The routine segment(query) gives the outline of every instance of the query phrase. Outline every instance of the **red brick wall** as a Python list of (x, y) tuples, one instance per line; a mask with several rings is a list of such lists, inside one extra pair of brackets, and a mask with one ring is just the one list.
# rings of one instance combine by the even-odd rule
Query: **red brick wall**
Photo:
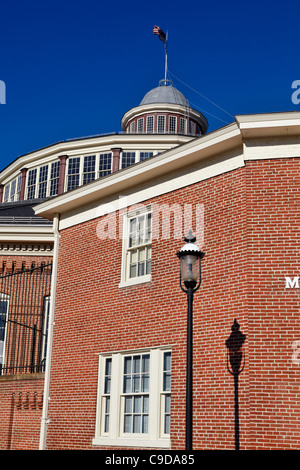
[(18, 380), (8, 380), (2, 376), (0, 380), (0, 450), (38, 450), (39, 446), (43, 399), (44, 374), (35, 374), (37, 375), (24, 376)]
[[(299, 263), (298, 229), (299, 223), (299, 196), (297, 190), (299, 159), (247, 162), (244, 168), (217, 176), (147, 202), (166, 203), (204, 203), (205, 213), (203, 280), (201, 288), (195, 295), (194, 308), (194, 449), (232, 449), (234, 445), (234, 400), (232, 376), (227, 372), (225, 339), (229, 336), (234, 318), (238, 320), (243, 333), (247, 335), (245, 369), (240, 377), (240, 434), (241, 448), (300, 448), (300, 433), (297, 427), (300, 412), (296, 397), (299, 390), (299, 367), (291, 362), (293, 341), (300, 339), (298, 315), (299, 294), (296, 290), (287, 292), (284, 287), (284, 274), (297, 275)], [(184, 449), (186, 318), (186, 296), (181, 292), (178, 282), (179, 262), (175, 255), (183, 243), (183, 239), (153, 240), (152, 281), (146, 284), (119, 289), (122, 240), (99, 240), (96, 235), (97, 219), (62, 231), (60, 248), (50, 407), (49, 412), (48, 449), (91, 449), (95, 430), (98, 360), (97, 353), (172, 344), (172, 394), (171, 439), (173, 449)]]

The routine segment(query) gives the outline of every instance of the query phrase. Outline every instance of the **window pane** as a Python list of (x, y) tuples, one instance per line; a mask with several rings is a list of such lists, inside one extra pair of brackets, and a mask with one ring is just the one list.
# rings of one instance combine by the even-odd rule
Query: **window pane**
[(165, 395), (165, 411), (166, 413), (170, 413), (171, 409), (171, 395), (169, 394), (167, 395)]
[(124, 364), (124, 373), (126, 374), (131, 373), (131, 357), (125, 357)]
[(142, 377), (142, 390), (140, 391), (145, 392), (149, 392), (149, 375), (145, 375), (143, 376)]
[(134, 415), (133, 418), (133, 433), (141, 433), (141, 415)]
[(170, 371), (171, 369), (171, 354), (170, 352), (166, 352), (165, 354), (164, 352), (164, 370), (166, 371)]
[(39, 177), (39, 182), (43, 182), (47, 180), (48, 174), (48, 165), (47, 165), (45, 166), (44, 166), (40, 168)]
[(163, 386), (163, 390), (166, 391), (170, 391), (171, 389), (171, 374), (169, 373), (164, 373)]
[(106, 415), (105, 418), (104, 432), (109, 432), (109, 415)]
[(131, 376), (124, 376), (123, 391), (125, 393), (130, 393), (131, 391)]
[(70, 158), (69, 160), (68, 175), (75, 174), (79, 173), (80, 165), (80, 157), (76, 157), (78, 158)]
[(106, 394), (110, 394), (110, 393), (111, 378), (110, 377), (106, 377), (105, 380), (105, 384), (104, 393)]
[(143, 405), (143, 413), (149, 413), (149, 396), (144, 396)]
[(140, 371), (140, 356), (135, 356), (133, 359), (133, 372), (135, 373), (139, 373)]
[(166, 434), (170, 434), (170, 415), (165, 415), (164, 429), (164, 433)]
[(142, 372), (149, 372), (150, 362), (150, 355), (148, 354), (142, 356)]
[(130, 275), (129, 273), (130, 278), (138, 277), (137, 276), (137, 265), (131, 265), (130, 268)]
[(148, 423), (149, 419), (148, 415), (143, 415), (142, 420), (142, 432), (144, 433), (148, 433)]
[(111, 375), (111, 368), (112, 360), (113, 359), (110, 358), (106, 359), (105, 374), (107, 375)]
[(140, 376), (138, 375), (139, 376), (134, 376), (133, 379), (133, 390), (131, 390), (135, 393), (141, 392), (140, 391)]
[(145, 275), (145, 263), (143, 263), (139, 262), (138, 265), (138, 276), (142, 276)]
[(125, 415), (124, 418), (124, 432), (127, 433), (131, 433), (132, 416), (130, 415)]
[(110, 412), (110, 397), (106, 397), (105, 412), (108, 413)]
[(142, 397), (140, 396), (136, 396), (138, 397), (134, 397), (134, 408), (133, 412), (136, 413), (141, 413), (142, 408), (141, 404), (142, 406)]
[(125, 413), (132, 413), (132, 397), (125, 397)]

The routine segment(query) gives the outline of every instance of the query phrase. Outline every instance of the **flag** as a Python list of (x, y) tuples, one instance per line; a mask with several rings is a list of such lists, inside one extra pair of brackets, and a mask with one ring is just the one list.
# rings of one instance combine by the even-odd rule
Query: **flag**
[(155, 27), (154, 25), (153, 30), (154, 35), (158, 35), (159, 39), (165, 44), (166, 36), (166, 34), (162, 31), (160, 27), (156, 26)]

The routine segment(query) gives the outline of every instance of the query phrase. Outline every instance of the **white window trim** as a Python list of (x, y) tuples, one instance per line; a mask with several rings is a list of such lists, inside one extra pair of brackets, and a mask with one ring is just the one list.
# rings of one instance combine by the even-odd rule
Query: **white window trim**
[[(96, 425), (95, 436), (93, 440), (93, 445), (110, 446), (135, 447), (144, 447), (170, 448), (171, 444), (170, 436), (162, 433), (161, 423), (164, 409), (160, 408), (162, 391), (163, 369), (163, 353), (171, 350), (170, 346), (158, 347), (138, 350), (99, 354), (99, 365), (98, 384)], [(135, 354), (142, 354), (144, 353), (150, 353), (150, 366), (149, 419), (149, 432), (146, 437), (140, 434), (129, 434), (126, 438), (121, 429), (122, 422), (121, 411), (122, 382), (123, 374), (123, 358), (128, 355)], [(104, 389), (104, 381), (105, 361), (108, 356), (112, 358), (110, 419), (109, 430), (108, 434), (103, 432), (103, 407), (102, 392)]]
[(177, 132), (177, 116), (169, 115), (168, 124), (168, 130), (169, 134), (171, 133), (170, 130), (171, 125), (169, 124), (171, 124), (171, 120), (173, 120), (173, 118), (175, 123), (174, 126), (174, 131), (172, 131), (172, 134), (176, 134)]
[[(157, 118), (157, 134), (165, 134), (166, 132), (166, 116), (164, 115), (158, 115)], [(162, 119), (163, 123), (163, 128), (161, 131), (159, 128), (159, 118), (164, 118)]]
[[(151, 274), (146, 274), (146, 275), (133, 278), (129, 278), (129, 266), (128, 258), (129, 256), (128, 245), (129, 219), (136, 216), (145, 213), (152, 212), (152, 205), (146, 206), (141, 208), (141, 209), (130, 212), (123, 215), (123, 226), (122, 249), (121, 272), (121, 280), (119, 284), (119, 288), (121, 288), (149, 282), (151, 281)], [(152, 222), (153, 225), (153, 219)]]

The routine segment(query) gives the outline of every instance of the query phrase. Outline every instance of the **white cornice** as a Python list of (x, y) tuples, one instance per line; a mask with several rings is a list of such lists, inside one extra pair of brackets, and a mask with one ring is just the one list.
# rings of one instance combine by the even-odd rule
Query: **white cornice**
[(7, 225), (1, 225), (0, 232), (0, 242), (7, 242), (11, 243), (16, 242), (21, 243), (19, 242), (46, 243), (53, 243), (53, 230), (52, 225), (44, 226), (29, 226), (9, 224)]
[[(146, 184), (166, 176), (168, 180), (169, 187), (176, 188), (179, 184), (185, 186), (187, 180), (182, 176), (177, 186), (171, 185), (172, 173), (183, 172), (187, 167), (200, 164), (205, 166), (204, 162), (210, 157), (215, 157), (237, 147), (243, 148), (239, 129), (236, 123), (232, 124), (210, 134), (201, 137), (178, 147), (174, 148), (143, 162), (139, 163), (101, 179), (52, 199), (35, 207), (36, 214), (52, 220), (54, 213), (64, 214), (76, 210), (80, 207), (92, 204), (100, 200), (130, 191), (135, 187)], [(222, 163), (220, 171), (225, 171), (227, 167), (231, 169), (234, 167), (243, 165), (240, 159), (238, 164), (234, 158), (234, 165), (232, 166), (226, 162), (226, 167)], [(215, 175), (218, 171), (213, 163), (208, 162), (208, 167), (211, 167), (211, 173), (204, 173), (207, 175)], [(158, 186), (156, 194), (160, 193), (166, 190), (163, 185)]]
[(42, 163), (47, 163), (65, 154), (69, 155), (86, 154), (93, 152), (101, 151), (102, 147), (112, 148), (115, 147), (124, 147), (133, 146), (137, 148), (149, 147), (149, 151), (153, 149), (160, 151), (190, 141), (193, 137), (170, 134), (127, 134), (122, 133), (118, 134), (113, 134), (60, 142), (40, 149), (19, 157), (0, 173), (0, 184), (4, 184), (13, 177), (17, 176), (17, 172), (26, 167), (30, 168)]
[(241, 115), (234, 117), (241, 131), (243, 138), (264, 137), (274, 137), (298, 135), (300, 131), (300, 111), (291, 111), (293, 112), (267, 113), (248, 115)]
[(35, 209), (37, 215), (52, 219), (55, 213), (60, 213), (62, 222), (60, 227), (64, 228), (103, 215), (107, 209), (105, 205), (118, 200), (122, 194), (128, 196), (128, 204), (134, 204), (220, 174), (244, 166), (245, 160), (269, 158), (287, 158), (300, 156), (300, 112), (289, 112), (253, 115), (236, 116), (235, 122), (218, 130), (156, 156), (146, 161), (117, 172), (105, 178), (101, 179), (38, 205)]

